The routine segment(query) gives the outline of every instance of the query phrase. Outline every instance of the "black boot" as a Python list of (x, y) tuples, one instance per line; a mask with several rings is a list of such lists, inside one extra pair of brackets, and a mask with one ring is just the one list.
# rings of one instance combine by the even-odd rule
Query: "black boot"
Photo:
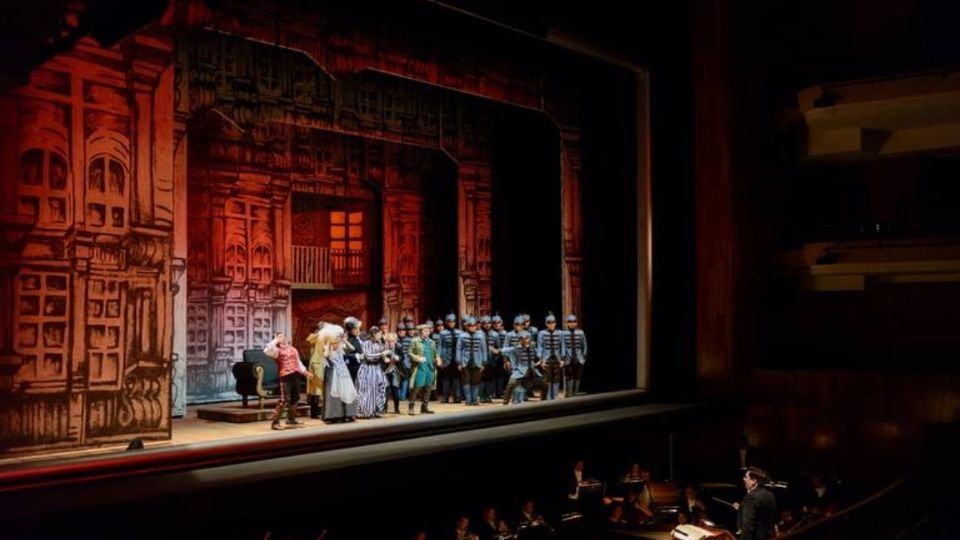
[(271, 430), (281, 430), (283, 429), (280, 424), (280, 417), (282, 412), (286, 405), (286, 403), (281, 398), (278, 402), (273, 412), (271, 420)]
[(308, 396), (308, 401), (310, 412), (310, 418), (315, 419), (321, 418), (320, 397), (315, 395)]
[(290, 404), (288, 411), (286, 425), (291, 426), (301, 426), (305, 423), (297, 419), (297, 404)]
[(434, 414), (434, 411), (430, 410), (428, 407), (430, 392), (426, 390), (424, 392), (423, 399), (421, 405), (421, 414)]

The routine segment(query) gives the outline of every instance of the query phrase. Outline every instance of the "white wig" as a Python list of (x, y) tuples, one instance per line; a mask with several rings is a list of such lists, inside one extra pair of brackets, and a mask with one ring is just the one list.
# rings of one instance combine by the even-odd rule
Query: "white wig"
[(319, 340), (324, 343), (333, 343), (339, 341), (345, 333), (344, 329), (341, 325), (326, 323), (318, 331)]

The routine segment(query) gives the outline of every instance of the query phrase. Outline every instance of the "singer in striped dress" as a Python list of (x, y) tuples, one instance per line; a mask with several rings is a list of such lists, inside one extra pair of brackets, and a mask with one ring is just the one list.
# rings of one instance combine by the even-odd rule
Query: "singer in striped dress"
[(385, 357), (391, 353), (383, 338), (383, 332), (375, 326), (370, 329), (370, 339), (364, 342), (361, 363), (357, 376), (357, 386), (359, 397), (357, 416), (361, 418), (381, 417), (386, 401), (386, 380), (381, 365), (384, 361)]

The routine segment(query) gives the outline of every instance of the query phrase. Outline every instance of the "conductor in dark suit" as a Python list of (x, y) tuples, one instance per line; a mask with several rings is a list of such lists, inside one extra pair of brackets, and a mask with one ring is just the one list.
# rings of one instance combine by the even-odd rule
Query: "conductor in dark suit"
[(764, 473), (758, 469), (751, 467), (746, 470), (743, 480), (747, 493), (741, 503), (735, 505), (739, 512), (740, 540), (766, 540), (775, 536), (775, 524), (778, 518), (775, 496), (762, 485), (768, 480)]

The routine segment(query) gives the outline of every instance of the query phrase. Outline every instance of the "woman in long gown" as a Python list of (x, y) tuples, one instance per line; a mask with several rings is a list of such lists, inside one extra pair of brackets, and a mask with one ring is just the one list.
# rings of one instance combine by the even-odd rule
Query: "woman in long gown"
[(324, 403), (322, 411), (323, 420), (328, 423), (352, 421), (356, 415), (357, 403), (357, 393), (344, 359), (345, 347), (350, 346), (346, 339), (346, 333), (341, 326), (333, 324), (327, 324), (319, 332), (319, 337), (324, 346), (325, 365), (324, 372)]
[(377, 326), (370, 328), (371, 338), (363, 343), (363, 353), (360, 357), (361, 363), (357, 377), (357, 388), (359, 396), (359, 403), (357, 409), (357, 417), (362, 418), (378, 417), (382, 416), (381, 411), (385, 404), (386, 379), (381, 366), (386, 355), (390, 354), (383, 339), (383, 334)]

